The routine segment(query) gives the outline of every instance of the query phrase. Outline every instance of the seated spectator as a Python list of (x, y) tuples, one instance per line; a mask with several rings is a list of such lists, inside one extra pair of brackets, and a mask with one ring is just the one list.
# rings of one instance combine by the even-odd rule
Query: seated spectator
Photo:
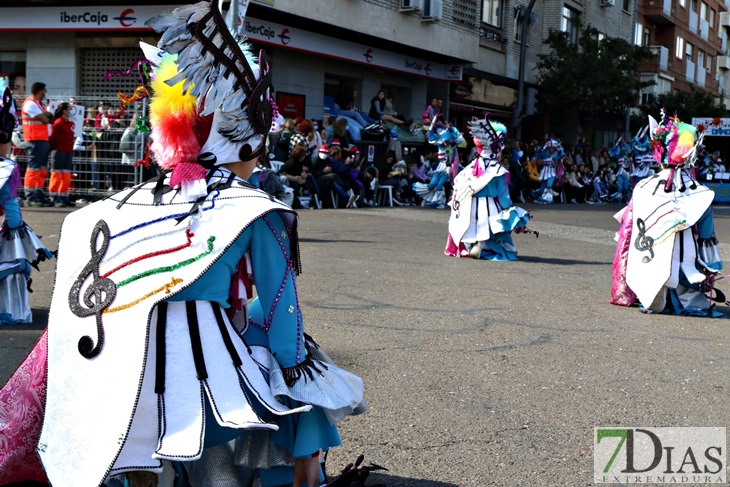
[(315, 127), (313, 122), (309, 120), (304, 120), (298, 124), (297, 131), (303, 136), (306, 152), (306, 157), (310, 159), (315, 156), (319, 148), (322, 144), (322, 140), (318, 131)]
[(332, 125), (331, 124), (332, 130), (327, 135), (326, 145), (331, 146), (333, 145), (333, 140), (337, 139), (338, 143), (341, 147), (348, 148), (353, 142), (350, 136), (348, 129), (349, 122), (344, 118), (338, 117)]
[[(397, 105), (395, 92), (392, 90), (388, 90), (385, 99), (385, 105), (383, 111), (385, 114), (399, 119), (405, 122), (408, 120), (404, 115), (397, 112)], [(412, 126), (412, 118), (410, 123), (407, 124)]]
[(296, 131), (296, 125), (293, 119), (286, 118), (281, 133), (275, 139), (273, 150), (274, 158), (276, 160), (284, 162), (290, 157), (291, 149), (290, 143), (292, 137)]
[(378, 120), (382, 122), (390, 122), (399, 125), (411, 126), (412, 120), (408, 121), (403, 120), (385, 113), (385, 104), (386, 106), (385, 93), (383, 90), (379, 90), (375, 97), (371, 98), (369, 117), (375, 120)]
[(529, 157), (524, 159), (524, 168), (523, 170), (529, 185), (532, 189), (538, 189), (541, 184), (541, 180), (539, 176), (539, 170), (537, 165), (537, 161), (533, 157)]
[[(301, 204), (298, 199), (301, 187), (306, 187), (309, 191), (310, 196), (319, 193), (315, 178), (310, 172), (311, 158), (308, 158), (305, 147), (301, 145), (297, 145), (292, 151), (291, 156), (281, 169), (280, 174), (286, 178), (289, 186), (293, 189), (294, 198), (292, 207), (295, 209), (301, 208)], [(315, 207), (310, 202), (310, 207)]]
[(341, 116), (345, 116), (355, 120), (359, 124), (366, 130), (375, 128), (380, 125), (380, 122), (362, 113), (356, 106), (355, 101), (357, 97), (357, 92), (350, 86), (345, 86), (335, 98), (334, 113), (338, 118)]
[(394, 187), (393, 202), (401, 207), (405, 203), (401, 200), (403, 189), (408, 185), (407, 178), (407, 169), (397, 165), (398, 162), (393, 151), (388, 151), (380, 157), (376, 163), (379, 175), (379, 186), (390, 186)]
[(425, 109), (422, 116), (422, 127), (423, 131), (428, 131), (433, 121), (437, 119), (440, 114), (438, 107), (438, 100), (436, 97), (432, 97), (429, 105)]
[(328, 154), (320, 154), (313, 167), (313, 173), (320, 191), (320, 199), (325, 202), (329, 201), (329, 191), (333, 191), (341, 207), (349, 207), (356, 199), (356, 194), (345, 191), (343, 182), (333, 168), (335, 168), (342, 173), (346, 172), (342, 167), (344, 164), (340, 162), (342, 152), (340, 147), (331, 147)]
[(258, 188), (273, 196), (280, 201), (290, 206), (293, 204), (294, 198), (293, 190), (289, 187), (284, 186), (278, 174), (268, 167), (263, 167), (260, 162), (265, 157), (262, 155), (248, 180), (252, 184)]
[(578, 181), (578, 178), (575, 171), (575, 166), (567, 162), (564, 163), (563, 186), (563, 190), (565, 194), (566, 201), (574, 204), (581, 203), (585, 203), (585, 189), (582, 183)]

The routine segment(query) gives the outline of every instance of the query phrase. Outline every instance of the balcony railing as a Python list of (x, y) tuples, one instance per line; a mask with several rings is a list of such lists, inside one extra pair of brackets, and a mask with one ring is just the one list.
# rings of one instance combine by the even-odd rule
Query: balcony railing
[(706, 83), (706, 71), (703, 67), (698, 67), (696, 73), (696, 83), (699, 87), (704, 88)]
[(666, 71), (668, 68), (669, 50), (666, 46), (656, 45), (654, 46), (649, 46), (649, 49), (654, 53), (655, 57), (650, 64), (654, 64), (658, 67), (659, 71)]
[(685, 77), (688, 83), (695, 83), (695, 75), (696, 67), (694, 62), (689, 61), (685, 60), (686, 69), (685, 70)]
[(644, 8), (645, 13), (653, 22), (661, 24), (672, 24), (676, 22), (672, 16), (672, 0), (650, 0), (645, 3)]

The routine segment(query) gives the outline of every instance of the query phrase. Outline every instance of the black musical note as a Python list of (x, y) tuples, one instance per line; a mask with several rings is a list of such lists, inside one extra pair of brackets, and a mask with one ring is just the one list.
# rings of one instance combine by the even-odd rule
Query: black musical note
[[(104, 220), (99, 220), (93, 229), (90, 240), (91, 258), (75, 281), (69, 293), (69, 307), (76, 316), (83, 317), (95, 315), (97, 328), (97, 339), (96, 346), (91, 336), (83, 336), (78, 343), (78, 349), (81, 355), (88, 359), (96, 357), (101, 351), (104, 341), (104, 332), (101, 315), (103, 310), (107, 308), (113, 301), (116, 295), (117, 288), (114, 282), (108, 278), (100, 278), (99, 265), (108, 249), (110, 237), (110, 229)], [(81, 287), (90, 275), (92, 280), (81, 296)], [(102, 237), (99, 248), (97, 248), (99, 233)]]
[(655, 240), (651, 237), (645, 235), (645, 222), (641, 218), (637, 218), (636, 223), (639, 233), (635, 241), (635, 247), (640, 251), (649, 251), (650, 256), (645, 256), (642, 258), (642, 262), (647, 263), (651, 261), (654, 257), (654, 253), (652, 248)]
[(460, 202), (457, 198), (453, 198), (452, 205), (452, 209), (454, 210), (455, 214), (455, 218), (459, 219), (460, 213)]

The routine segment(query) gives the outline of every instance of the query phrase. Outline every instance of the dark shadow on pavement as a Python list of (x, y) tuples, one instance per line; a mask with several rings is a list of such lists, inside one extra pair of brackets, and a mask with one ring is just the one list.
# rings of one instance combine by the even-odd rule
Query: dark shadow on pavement
[(566, 265), (570, 266), (575, 265), (600, 265), (598, 266), (612, 265), (612, 262), (588, 261), (570, 259), (548, 258), (536, 256), (528, 256), (520, 255), (519, 260), (526, 262), (540, 263), (558, 265)]
[(373, 241), (355, 240), (350, 240), (328, 239), (306, 238), (300, 238), (299, 240), (300, 242), (321, 243), (373, 243)]
[[(400, 477), (374, 472), (370, 474), (365, 483), (365, 487), (458, 487), (458, 484), (449, 483), (431, 480)], [(352, 486), (356, 487), (357, 483)]]

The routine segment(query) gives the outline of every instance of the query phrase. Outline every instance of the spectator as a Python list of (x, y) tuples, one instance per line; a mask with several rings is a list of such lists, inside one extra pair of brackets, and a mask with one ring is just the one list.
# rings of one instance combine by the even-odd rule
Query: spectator
[(412, 120), (406, 121), (385, 113), (386, 100), (385, 99), (385, 93), (383, 90), (379, 90), (375, 97), (371, 98), (369, 117), (382, 122), (390, 122), (399, 125), (411, 126)]
[[(319, 196), (324, 196), (330, 192), (334, 193), (339, 202), (339, 206), (348, 207), (354, 202), (355, 198), (354, 193), (350, 194), (344, 189), (342, 180), (338, 176), (333, 169), (333, 165), (341, 171), (339, 160), (342, 154), (340, 147), (331, 147), (328, 154), (320, 154), (318, 160), (314, 163), (313, 172), (318, 186), (321, 192)], [(324, 201), (329, 201), (329, 198), (320, 198)]]
[(351, 118), (360, 125), (362, 129), (369, 130), (377, 128), (380, 126), (379, 121), (369, 117), (360, 111), (355, 105), (355, 101), (358, 93), (350, 86), (345, 86), (337, 96), (335, 100), (334, 114), (339, 117), (344, 116)]
[(37, 82), (31, 86), (31, 95), (27, 97), (22, 106), (21, 113), (22, 129), (28, 157), (28, 165), (25, 175), (24, 184), (28, 206), (41, 207), (53, 206), (52, 202), (48, 200), (44, 192), (45, 181), (47, 172), (50, 144), (49, 140), (53, 115), (47, 110), (43, 101), (47, 92), (45, 83)]
[(429, 105), (425, 109), (422, 116), (422, 122), (423, 126), (422, 128), (425, 132), (430, 128), (431, 124), (437, 117), (440, 113), (438, 110), (438, 100), (436, 97), (432, 97)]
[(69, 200), (69, 193), (73, 168), (74, 124), (69, 119), (72, 106), (67, 102), (62, 102), (55, 111), (50, 142), (52, 154), (51, 174), (49, 184), (49, 190), (54, 206), (59, 207), (72, 207), (76, 205)]
[(274, 159), (279, 161), (284, 162), (289, 158), (291, 152), (290, 139), (294, 136), (296, 125), (293, 119), (287, 118), (284, 121), (283, 129), (277, 138), (273, 149)]
[[(305, 136), (307, 147), (307, 156), (309, 160), (316, 155), (318, 149), (323, 143), (322, 139), (319, 133), (317, 122), (306, 120), (300, 124), (301, 128), (298, 130)], [(309, 126), (306, 126), (308, 122)]]
[(565, 165), (565, 170), (563, 176), (563, 190), (565, 194), (566, 201), (574, 204), (586, 202), (585, 188), (579, 180), (575, 171), (575, 166), (566, 162)]
[(385, 103), (383, 111), (385, 114), (399, 119), (406, 123), (406, 119), (407, 120), (405, 116), (397, 112), (397, 108), (396, 95), (394, 91), (389, 89), (386, 95), (385, 99)]
[[(337, 143), (343, 148), (348, 148), (352, 143), (348, 129), (349, 122), (344, 118), (340, 118), (338, 117), (332, 125), (332, 131), (328, 134), (326, 142), (327, 146), (337, 145)], [(332, 143), (336, 139), (338, 142)]]
[[(310, 171), (311, 158), (308, 158), (306, 150), (304, 146), (298, 145), (292, 151), (291, 157), (287, 161), (282, 168), (280, 172), (287, 180), (294, 193), (293, 208), (297, 209), (302, 207), (298, 198), (302, 186), (306, 186), (309, 191), (310, 196), (318, 193), (316, 181)], [(310, 203), (310, 207), (315, 208), (317, 206)]]
[(394, 189), (393, 202), (399, 206), (405, 205), (402, 199), (403, 189), (408, 185), (407, 178), (407, 168), (397, 166), (398, 162), (393, 151), (389, 151), (381, 156), (376, 165), (379, 175), (379, 186), (392, 186)]
[(526, 193), (529, 197), (540, 188), (542, 181), (540, 178), (536, 160), (532, 157), (525, 157), (523, 160), (523, 173), (525, 177), (524, 179), (526, 183)]

